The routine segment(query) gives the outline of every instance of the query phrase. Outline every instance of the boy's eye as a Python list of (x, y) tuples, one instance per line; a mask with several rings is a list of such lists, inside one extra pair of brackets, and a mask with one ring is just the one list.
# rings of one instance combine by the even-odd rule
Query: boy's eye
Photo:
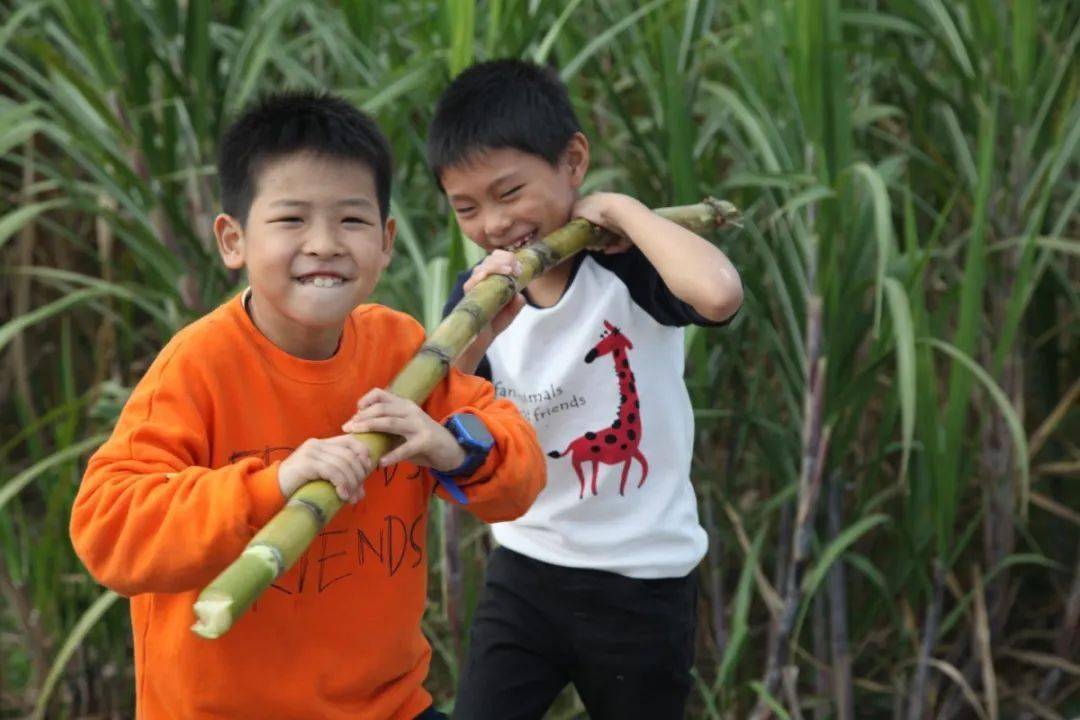
[(466, 206), (464, 207), (458, 207), (454, 208), (455, 213), (461, 216), (465, 216), (473, 212), (476, 209), (472, 206)]
[(272, 220), (271, 222), (275, 223), (279, 223), (294, 224), (302, 222), (302, 218), (294, 216), (289, 216)]
[(523, 185), (518, 185), (506, 191), (500, 195), (500, 199), (507, 199), (512, 197), (522, 189)]
[(342, 222), (348, 224), (371, 225), (372, 223), (362, 218), (356, 217), (345, 217)]

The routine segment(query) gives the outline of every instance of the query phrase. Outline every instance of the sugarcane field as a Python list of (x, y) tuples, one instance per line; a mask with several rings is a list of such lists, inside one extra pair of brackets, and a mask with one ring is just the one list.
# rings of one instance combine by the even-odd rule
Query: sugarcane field
[(658, 0), (9, 0), (0, 18), (0, 720), (328, 719), (399, 720), (1075, 720), (1080, 706), (1080, 3), (1051, 0)]

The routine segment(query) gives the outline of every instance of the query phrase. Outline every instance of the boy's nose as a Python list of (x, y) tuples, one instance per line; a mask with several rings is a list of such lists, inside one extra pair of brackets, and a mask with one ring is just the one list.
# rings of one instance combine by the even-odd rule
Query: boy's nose
[(503, 213), (497, 212), (489, 212), (484, 219), (484, 227), (485, 235), (488, 240), (501, 240), (510, 228), (513, 220)]
[(335, 233), (325, 228), (312, 228), (305, 238), (303, 246), (303, 252), (310, 254), (322, 256), (340, 254), (342, 251), (342, 244), (338, 241)]

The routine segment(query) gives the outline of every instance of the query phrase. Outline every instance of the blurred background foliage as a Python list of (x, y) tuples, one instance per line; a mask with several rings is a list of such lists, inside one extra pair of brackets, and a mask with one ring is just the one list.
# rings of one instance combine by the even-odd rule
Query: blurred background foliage
[[(697, 418), (694, 478), (712, 545), (703, 565), (700, 633), (690, 714), (693, 718), (1065, 718), (1080, 715), (1080, 527), (1078, 202), (1080, 4), (1053, 0), (442, 0), (299, 2), (295, 0), (19, 0), (0, 9), (0, 717), (131, 717), (134, 708), (127, 602), (93, 583), (70, 550), (66, 522), (86, 457), (104, 438), (132, 386), (170, 334), (236, 292), (243, 281), (222, 269), (213, 246), (215, 142), (227, 119), (259, 93), (283, 87), (329, 87), (376, 116), (392, 141), (396, 162), (393, 208), (401, 229), (396, 257), (376, 297), (434, 325), (452, 277), (477, 255), (463, 240), (423, 163), (423, 142), (435, 100), (450, 78), (474, 60), (513, 55), (552, 64), (567, 82), (594, 151), (589, 189), (616, 189), (658, 207), (720, 196), (743, 208), (744, 228), (715, 238), (740, 268), (746, 304), (731, 327), (687, 335), (687, 374)], [(437, 502), (433, 507), (430, 602), (424, 628), (436, 649), (428, 688), (449, 709), (489, 539), (470, 517)], [(582, 717), (579, 701), (567, 691), (551, 717)]]

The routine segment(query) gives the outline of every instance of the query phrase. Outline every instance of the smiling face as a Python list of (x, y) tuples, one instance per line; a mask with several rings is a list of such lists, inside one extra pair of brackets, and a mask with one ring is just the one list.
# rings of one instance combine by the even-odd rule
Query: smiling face
[(576, 133), (554, 166), (541, 157), (512, 148), (502, 148), (481, 151), (464, 162), (445, 169), (440, 176), (440, 180), (465, 235), (489, 252), (496, 249), (517, 250), (524, 244), (543, 237), (567, 223), (588, 165), (588, 146), (583, 134)]
[(255, 192), (245, 226), (227, 214), (218, 216), (214, 227), (225, 266), (234, 269), (246, 268), (252, 290), (251, 315), (258, 329), (286, 352), (309, 359), (322, 359), (334, 354), (346, 317), (370, 296), (381, 273), (390, 260), (395, 230), (394, 220), (380, 218), (373, 172), (363, 163), (301, 152), (265, 161), (258, 170)]

